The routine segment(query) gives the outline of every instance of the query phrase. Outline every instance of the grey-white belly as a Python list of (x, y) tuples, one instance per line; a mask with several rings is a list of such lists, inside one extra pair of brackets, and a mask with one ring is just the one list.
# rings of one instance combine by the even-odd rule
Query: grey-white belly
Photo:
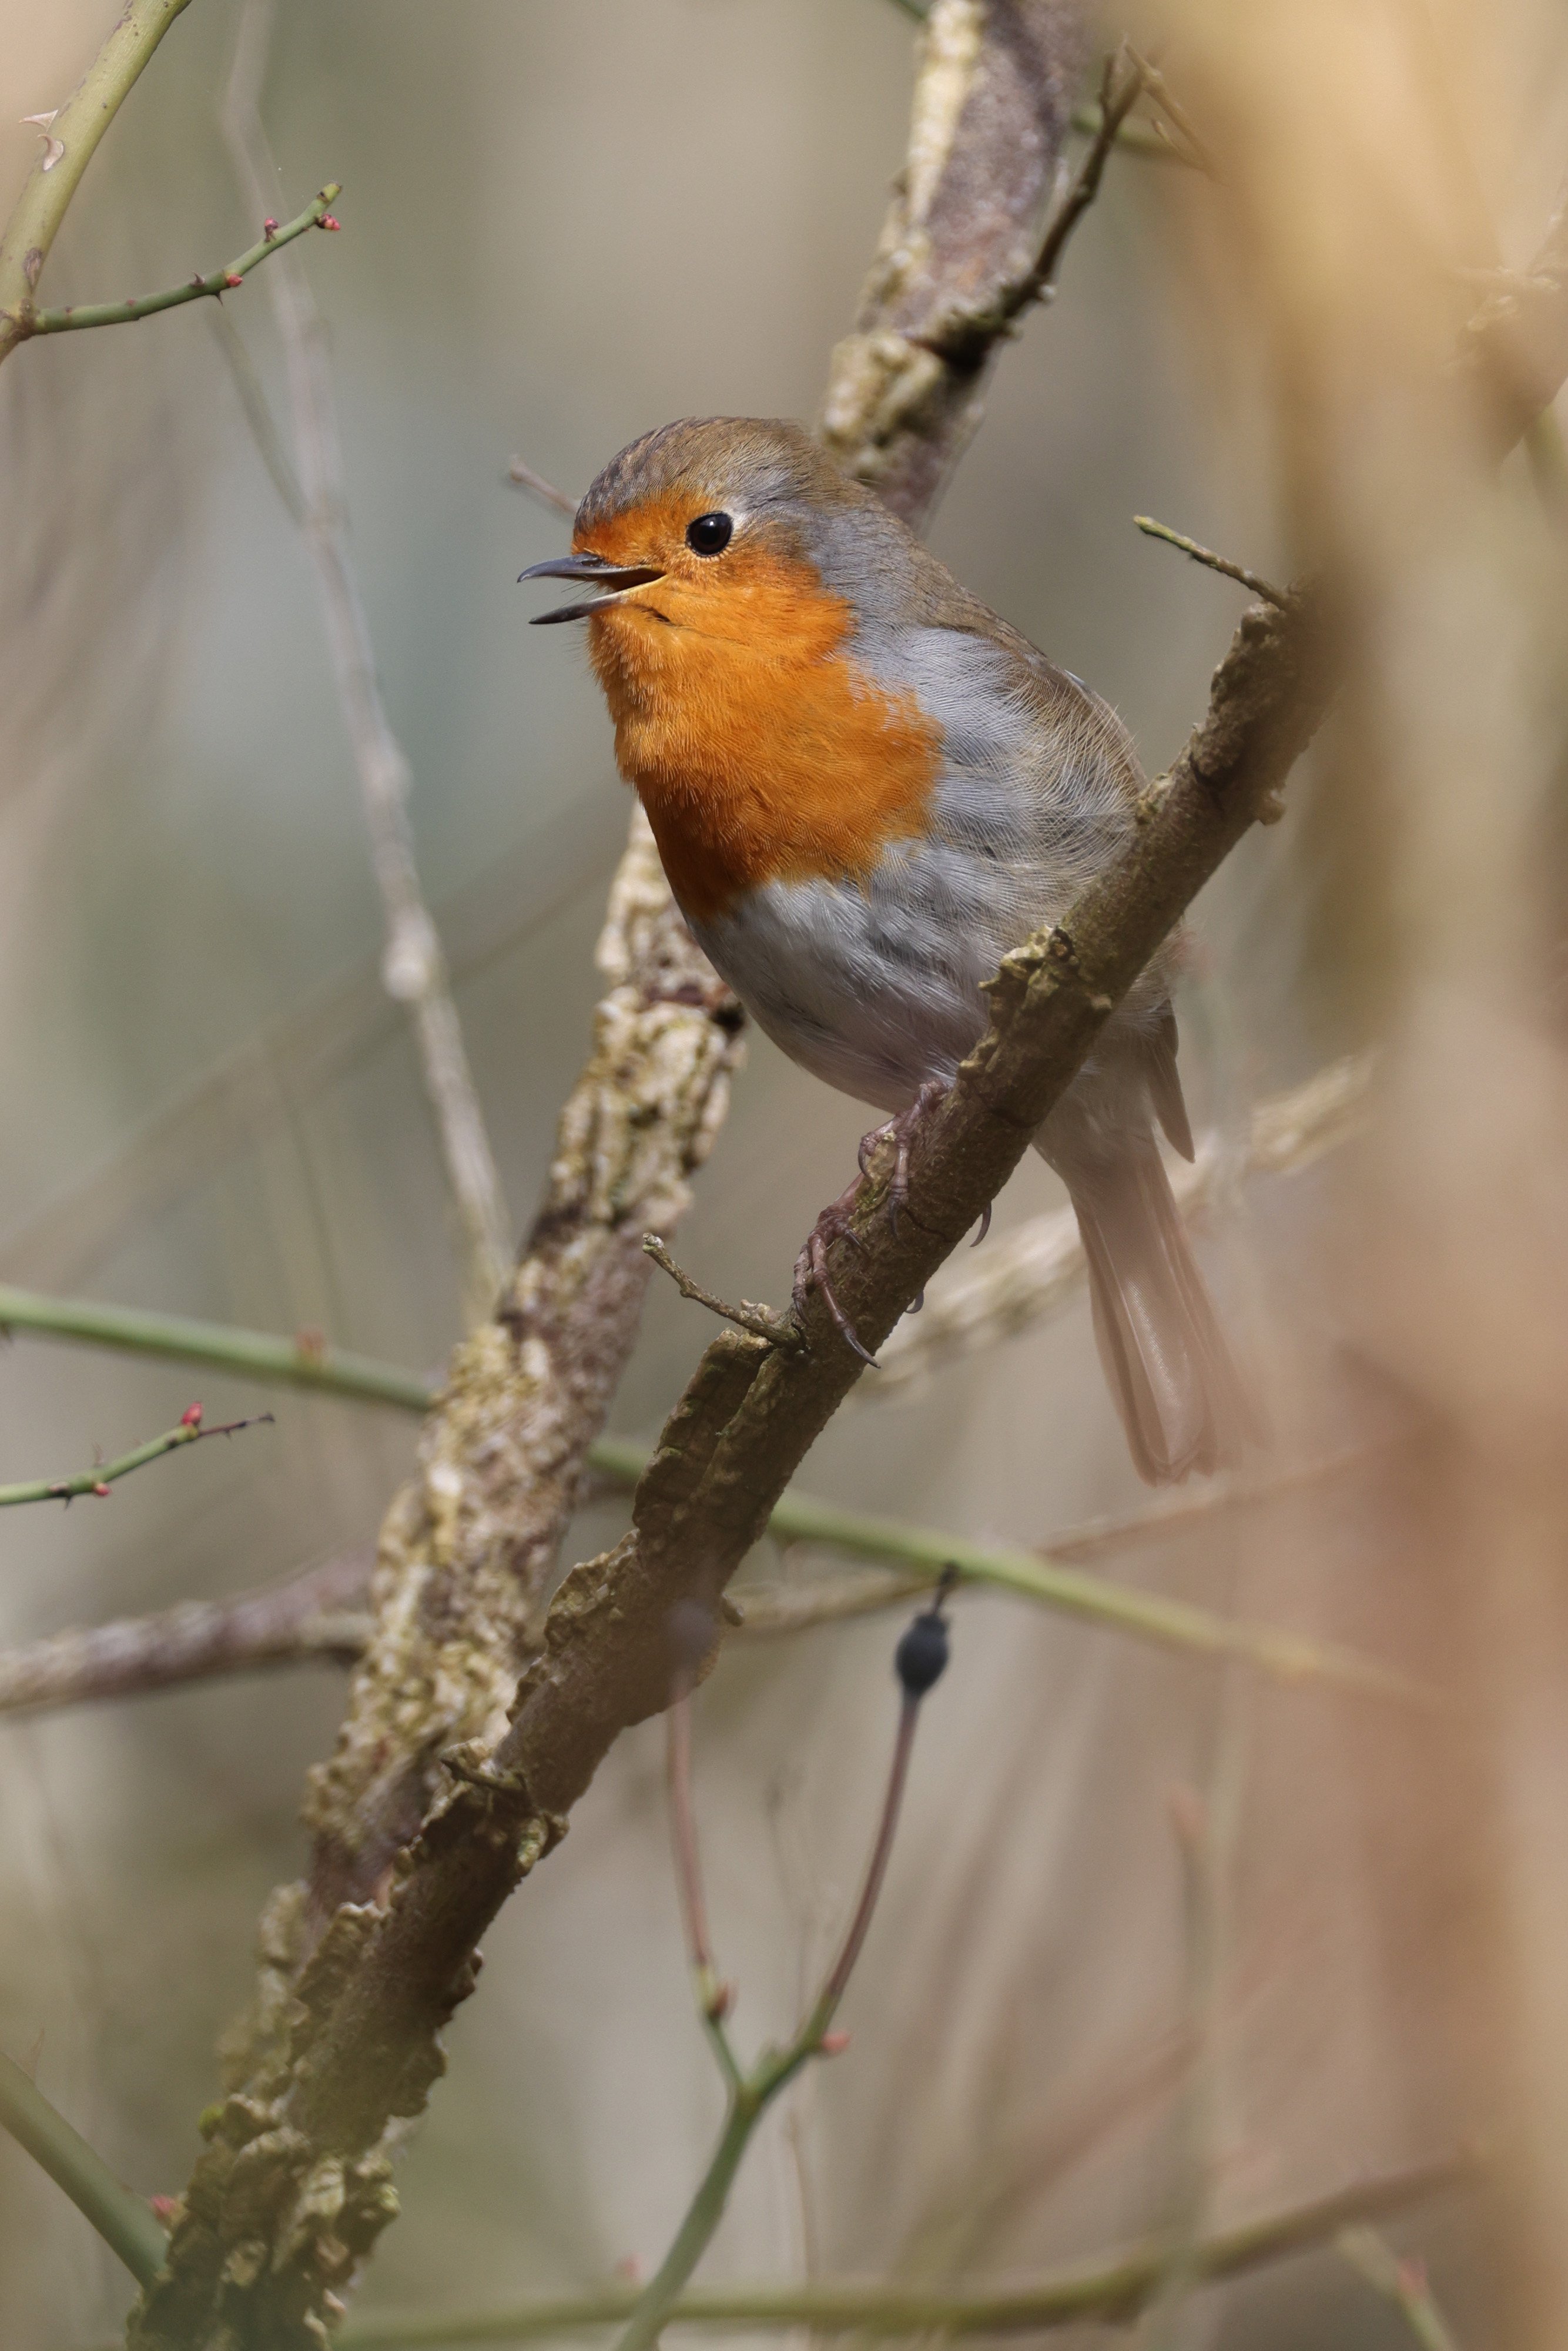
[(949, 1079), (986, 1028), (988, 1012), (979, 984), (1033, 926), (1029, 914), (998, 912), (996, 874), (976, 870), (971, 856), (946, 847), (922, 844), (901, 855), (886, 854), (866, 885), (846, 883), (772, 883), (754, 892), (732, 914), (692, 927), (700, 946), (767, 1034), (793, 1060), (840, 1090), (884, 1111), (903, 1109), (929, 1077)]

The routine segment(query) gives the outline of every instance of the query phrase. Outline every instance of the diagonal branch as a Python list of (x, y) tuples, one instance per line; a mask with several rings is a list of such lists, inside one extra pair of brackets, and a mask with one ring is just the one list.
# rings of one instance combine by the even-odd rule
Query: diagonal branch
[(192, 1406), (177, 1426), (110, 1461), (57, 1480), (39, 1479), (0, 1485), (0, 1509), (56, 1499), (67, 1505), (74, 1499), (85, 1496), (106, 1498), (116, 1481), (169, 1453), (210, 1437), (229, 1436), (263, 1422), (270, 1424), (274, 1416), (269, 1413), (225, 1424), (203, 1426), (200, 1405)]

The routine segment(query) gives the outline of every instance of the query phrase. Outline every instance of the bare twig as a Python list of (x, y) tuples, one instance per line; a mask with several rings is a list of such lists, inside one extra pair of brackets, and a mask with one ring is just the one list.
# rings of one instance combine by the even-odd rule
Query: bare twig
[(733, 1306), (701, 1286), (677, 1264), (658, 1235), (650, 1233), (643, 1235), (642, 1246), (646, 1255), (674, 1280), (682, 1296), (771, 1344), (800, 1351), (804, 1343), (791, 1326), (766, 1308), (743, 1301)]
[(0, 1653), (0, 1712), (14, 1713), (164, 1689), (200, 1678), (309, 1660), (345, 1664), (361, 1653), (369, 1635), (370, 1618), (363, 1609), (373, 1560), (367, 1549), (346, 1552), (278, 1584), (221, 1601), (186, 1602), (158, 1613), (59, 1634)]
[(0, 362), (32, 332), (35, 291), (59, 225), (98, 143), (170, 27), (189, 0), (129, 0), (79, 86), (64, 105), (51, 111), (43, 129), (43, 146), (0, 239)]
[(1249, 589), (1256, 595), (1283, 610), (1287, 601), (1285, 593), (1257, 574), (1235, 563), (1169, 527), (1145, 516), (1134, 516), (1134, 526), (1146, 535), (1174, 546), (1197, 561)]
[(120, 301), (32, 311), (26, 329), (27, 336), (42, 336), (129, 322), (203, 298), (221, 299), (225, 292), (239, 287), (252, 270), (311, 228), (335, 230), (339, 225), (329, 208), (341, 192), (339, 183), (329, 183), (298, 215), (282, 226), (269, 220), (259, 241), (233, 261), (204, 277), (199, 274), (182, 286), (155, 294)]
[(1051, 214), (1032, 266), (1009, 293), (1001, 308), (1001, 316), (1009, 321), (1033, 302), (1050, 297), (1068, 239), (1097, 195), (1106, 162), (1127, 118), (1146, 87), (1147, 68), (1124, 46), (1103, 68), (1099, 101), (1099, 120), (1083, 160)]
[(167, 1454), (211, 1437), (226, 1437), (262, 1423), (272, 1424), (274, 1416), (270, 1412), (229, 1423), (204, 1426), (200, 1405), (193, 1405), (178, 1426), (113, 1460), (58, 1480), (43, 1479), (0, 1485), (0, 1508), (53, 1500), (67, 1504), (80, 1496), (108, 1497), (114, 1482)]
[[(341, 446), (323, 331), (304, 272), (288, 255), (269, 279), (287, 358), (298, 471), (306, 507), (305, 536), (316, 568), (336, 681), (355, 759), (386, 925), (382, 976), (388, 993), (408, 1008), (463, 1238), (465, 1304), (473, 1322), (487, 1317), (502, 1287), (510, 1253), (511, 1227), (455, 1011), (440, 941), (419, 886), (408, 813), (411, 772), (381, 697), (369, 628), (350, 552)], [(260, 117), (258, 97), (270, 34), (271, 0), (246, 0), (224, 111), (225, 128), (238, 172), (253, 202), (263, 207), (277, 176)]]
[(509, 462), (506, 477), (509, 483), (524, 490), (552, 509), (569, 516), (575, 516), (578, 503), (557, 488), (515, 455)]
[[(810, 2328), (819, 2335), (920, 2338), (1025, 2335), (1096, 2319), (1123, 2325), (1136, 2317), (1157, 2288), (1169, 2248), (1157, 2240), (998, 2294), (833, 2283), (686, 2290), (669, 2311), (667, 2324), (758, 2333)], [(1205, 2282), (1219, 2283), (1334, 2240), (1349, 2224), (1394, 2214), (1476, 2183), (1482, 2167), (1475, 2154), (1467, 2153), (1370, 2176), (1327, 2193), (1206, 2235), (1194, 2249), (1195, 2266)], [(620, 2287), (484, 2312), (350, 2323), (340, 2332), (341, 2351), (426, 2351), (477, 2342), (518, 2343), (603, 2327), (627, 2316), (636, 2299), (634, 2289)]]
[[(1032, 1325), (1077, 1291), (1086, 1265), (1077, 1218), (1070, 1207), (1036, 1217), (963, 1269), (929, 1286), (922, 1317), (900, 1323), (879, 1351), (880, 1377), (856, 1391), (857, 1405), (876, 1403), (944, 1366)], [(1170, 1165), (1172, 1188), (1185, 1215), (1196, 1217), (1243, 1173), (1298, 1173), (1356, 1132), (1363, 1120), (1372, 1066), (1364, 1056), (1332, 1063), (1301, 1086), (1265, 1101), (1253, 1111), (1244, 1150), (1233, 1157), (1218, 1134), (1202, 1136), (1194, 1162)]]

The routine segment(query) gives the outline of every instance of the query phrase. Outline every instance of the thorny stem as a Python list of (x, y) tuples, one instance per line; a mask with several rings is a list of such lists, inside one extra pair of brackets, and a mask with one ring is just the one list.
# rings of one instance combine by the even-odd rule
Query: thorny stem
[(57, 1480), (41, 1479), (0, 1485), (0, 1508), (51, 1500), (68, 1501), (83, 1495), (105, 1496), (115, 1481), (172, 1451), (211, 1437), (228, 1437), (248, 1427), (274, 1421), (271, 1412), (212, 1426), (201, 1425), (199, 1405), (192, 1407), (193, 1416), (112, 1461)]
[(336, 227), (329, 208), (340, 193), (340, 183), (329, 183), (299, 214), (284, 225), (274, 227), (242, 256), (205, 277), (198, 275), (182, 286), (157, 294), (114, 302), (73, 306), (34, 312), (25, 332), (34, 337), (132, 321), (199, 299), (222, 297), (260, 264), (313, 227)]
[(1289, 602), (1285, 592), (1255, 573), (1220, 555), (1150, 517), (1139, 515), (1133, 517), (1136, 528), (1145, 534), (1172, 545), (1203, 565), (1249, 588), (1254, 594), (1283, 610)]
[(59, 225), (96, 147), (158, 46), (189, 0), (130, 0), (76, 91), (57, 111), (43, 131), (43, 146), (0, 239), (0, 363), (32, 332), (35, 290)]
[[(334, 674), (354, 756), (386, 926), (382, 975), (387, 992), (408, 1008), (463, 1239), (465, 1309), (471, 1323), (490, 1318), (510, 1259), (510, 1222), (466, 1053), (441, 944), (419, 885), (408, 812), (411, 773), (382, 703), (367, 620), (350, 554), (343, 465), (323, 330), (303, 273), (289, 260), (272, 277), (274, 305), (286, 352), (299, 479), (306, 507), (305, 537), (317, 570)], [(263, 201), (277, 174), (257, 103), (270, 29), (270, 5), (249, 0), (242, 16), (223, 120), (235, 164), (254, 200)]]
[[(814, 2282), (777, 2286), (730, 2286), (682, 2293), (666, 2314), (666, 2324), (762, 2333), (810, 2328), (814, 2334), (907, 2338), (1027, 2335), (1094, 2319), (1124, 2324), (1136, 2317), (1158, 2289), (1169, 2253), (1166, 2241), (1155, 2240), (1000, 2294), (914, 2290), (899, 2284)], [(1353, 2223), (1388, 2216), (1475, 2180), (1481, 2168), (1475, 2153), (1466, 2153), (1380, 2174), (1202, 2237), (1194, 2249), (1195, 2270), (1207, 2282), (1221, 2282), (1332, 2241)], [(337, 2339), (343, 2351), (439, 2351), (439, 2346), (527, 2342), (618, 2324), (636, 2304), (632, 2289), (612, 2288), (500, 2310), (349, 2322)]]
[(784, 2049), (766, 2049), (749, 2072), (739, 2071), (722, 2025), (727, 1999), (714, 1974), (701, 1895), (700, 1864), (689, 1797), (689, 1697), (685, 1691), (671, 1710), (670, 1777), (677, 1857), (693, 1961), (700, 1991), (710, 1985), (703, 2012), (729, 2084), (726, 2122), (710, 2163), (659, 2270), (633, 2307), (616, 2351), (650, 2351), (722, 2219), (729, 2191), (757, 2126), (775, 2098), (812, 2057), (833, 2053), (826, 2044), (830, 2027), (864, 1944), (886, 1874), (902, 1803), (922, 1695), (904, 1688), (894, 1754), (873, 1844), (855, 1910), (836, 1959), (805, 2020)]
[[(1435, 1693), (1354, 1652), (1270, 1628), (1218, 1616), (1192, 1605), (1109, 1583), (1100, 1577), (1021, 1552), (997, 1551), (944, 1532), (850, 1511), (789, 1489), (776, 1503), (768, 1531), (779, 1541), (805, 1541), (881, 1563), (915, 1567), (933, 1580), (951, 1562), (963, 1581), (992, 1585), (1179, 1651), (1214, 1656), (1235, 1656), (1287, 1682), (1320, 1681), (1395, 1701), (1429, 1707)], [(88, 1301), (60, 1300), (0, 1284), (0, 1329), (29, 1329), (72, 1340), (196, 1364), (245, 1377), (303, 1387), (423, 1414), (434, 1402), (434, 1392), (407, 1370), (316, 1343)], [(647, 1447), (603, 1437), (588, 1447), (587, 1460), (598, 1474), (633, 1486), (649, 1463)]]
[(99, 2156), (50, 2103), (10, 2056), (0, 2051), (0, 2126), (4, 2126), (61, 2189), (143, 2287), (162, 2268), (168, 2241), (151, 2206), (119, 2180)]

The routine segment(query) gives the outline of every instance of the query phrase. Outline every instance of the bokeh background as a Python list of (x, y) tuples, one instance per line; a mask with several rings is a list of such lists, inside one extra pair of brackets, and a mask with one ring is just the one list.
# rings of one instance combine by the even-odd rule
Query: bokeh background
[[(1523, 1107), (1561, 1084), (1550, 1037), (1540, 1064), (1500, 1052), (1454, 945), (1467, 925), (1504, 998), (1536, 1003), (1536, 949), (1510, 924), (1521, 872), (1555, 871), (1532, 826), (1557, 785), (1563, 559), (1518, 461), (1434, 554), (1396, 392), (1473, 259), (1447, 202), (1458, 182), (1412, 60), (1435, 55), (1504, 252), (1522, 260), (1551, 209), (1568, 101), (1552, 14), (1511, 0), (1487, 24), (1452, 9), (1296, 7), (1298, 81), (1219, 5), (1176, 12), (1166, 59), (1252, 164), (1270, 141), (1300, 171), (1275, 212), (1253, 191), (1240, 226), (1199, 175), (1124, 155), (1001, 370), (932, 542), (961, 577), (1061, 662), (1104, 692), (1162, 767), (1203, 705), (1240, 592), (1133, 528), (1153, 512), (1267, 573), (1285, 574), (1364, 525), (1364, 643), (1388, 655), (1382, 726), (1340, 737), (1200, 906), (1184, 999), (1184, 1071), (1199, 1123), (1239, 1133), (1259, 1096), (1338, 1052), (1421, 1029), (1441, 966), (1503, 1091), (1553, 1232), (1558, 1179)], [(565, 524), (506, 484), (519, 455), (578, 494), (615, 450), (686, 413), (814, 415), (904, 152), (916, 27), (892, 0), (279, 0), (264, 112), (281, 164), (280, 219), (340, 179), (341, 235), (310, 237), (305, 261), (330, 331), (356, 552), (382, 686), (414, 773), (412, 813), (517, 1231), (525, 1226), (585, 1049), (605, 892), (628, 803), (580, 644), (532, 633), (516, 573), (564, 544)], [(1488, 2121), (1508, 2061), (1498, 2019), (1499, 1865), (1472, 1754), (1452, 1724), (1201, 1667), (995, 1596), (964, 1598), (951, 1671), (922, 1728), (909, 1817), (845, 2018), (852, 2053), (769, 2119), (704, 2275), (1019, 2279), (1203, 2208), (1242, 2213), (1437, 2150)], [(381, 934), (354, 775), (300, 538), (259, 458), (204, 307), (22, 350), (0, 379), (0, 1278), (336, 1342), (423, 1370), (458, 1333), (458, 1276), (438, 1157), (413, 1053), (376, 978)], [(341, 1677), (323, 1666), (0, 1725), (0, 2039), (131, 2181), (150, 2194), (183, 2183), (216, 2036), (244, 2002), (256, 1912), (302, 1853), (294, 1820), (307, 1763), (330, 1741)], [(624, 1739), (544, 1870), (494, 1933), (362, 2306), (432, 2311), (656, 2264), (717, 2122), (720, 2094), (690, 2009), (663, 1817), (655, 1724)], [(0, 1350), (0, 1477), (57, 1473), (167, 1426), (198, 1394), (209, 1415), (277, 1414), (69, 1510), (7, 1517), (0, 1599), (6, 1639), (264, 1583), (373, 1534), (415, 1430), (392, 1414), (22, 1339)], [(736, 1644), (697, 1708), (697, 1792), (719, 1949), (747, 2044), (787, 2026), (851, 1896), (892, 1731), (895, 1617)], [(1378, 1288), (1408, 1238), (1422, 1139), (1465, 1129), (1438, 1054), (1383, 1158), (1339, 1155), (1310, 1174), (1236, 1188), (1204, 1256), (1261, 1388), (1281, 1458), (1299, 1461), (1406, 1427), (1421, 1366), (1458, 1347), (1433, 1298), (1504, 1195), (1435, 1195), (1416, 1281)], [(840, 1418), (808, 1465), (811, 1489), (867, 1509), (1016, 1544), (1138, 1500), (1082, 1305), (879, 1405), (868, 1393)], [(1458, 1567), (1412, 1538), (1411, 1479), (1381, 1456), (1271, 1510), (1200, 1523), (1105, 1571), (1154, 1588), (1361, 1644), (1415, 1672), (1454, 1663)], [(199, 0), (158, 52), (73, 204), (43, 290), (57, 303), (178, 282), (256, 234), (217, 124), (236, 0)], [(756, 1040), (678, 1253), (728, 1296), (780, 1299), (802, 1232), (842, 1183), (863, 1119)], [(111, 2334), (127, 2281), (74, 2210), (0, 2142), (0, 2336), (66, 2347)], [(1159, 2321), (1171, 2341), (1396, 2344), (1402, 2321), (1329, 2251)], [(21, 182), (37, 136), (16, 118), (57, 103), (102, 38), (102, 0), (7, 0), (0, 11), (0, 199)], [(666, 1286), (651, 1297), (612, 1426), (651, 1437), (710, 1333)], [(1195, 1788), (1212, 1813), (1225, 1960), (1218, 1991), (1194, 1982), (1172, 1792)], [(1494, 2254), (1457, 2204), (1399, 2231), (1428, 2254), (1461, 2333), (1489, 2311)], [(1499, 1307), (1448, 1427), (1486, 1418), (1519, 1327)], [(1554, 1526), (1555, 1405), (1531, 1418), (1531, 1492), (1549, 1497), (1517, 1543), (1531, 1561)], [(229, 311), (280, 411), (282, 369), (261, 276)], [(1560, 1769), (1549, 1704), (1520, 1835), (1549, 1844)], [(1371, 255), (1331, 329), (1311, 310), (1347, 254)], [(1054, 1204), (1037, 1165), (1000, 1205), (999, 1229)], [(1389, 928), (1387, 883), (1415, 831), (1415, 908)], [(1196, 2074), (1179, 2054), (1197, 1999), (1218, 2017)], [(1524, 778), (1487, 711), (1533, 726)], [(570, 1558), (620, 1523), (612, 1499), (584, 1513)], [(1365, 142), (1343, 161), (1353, 83), (1365, 99)], [(1421, 279), (1407, 315), (1386, 301), (1401, 263)]]

